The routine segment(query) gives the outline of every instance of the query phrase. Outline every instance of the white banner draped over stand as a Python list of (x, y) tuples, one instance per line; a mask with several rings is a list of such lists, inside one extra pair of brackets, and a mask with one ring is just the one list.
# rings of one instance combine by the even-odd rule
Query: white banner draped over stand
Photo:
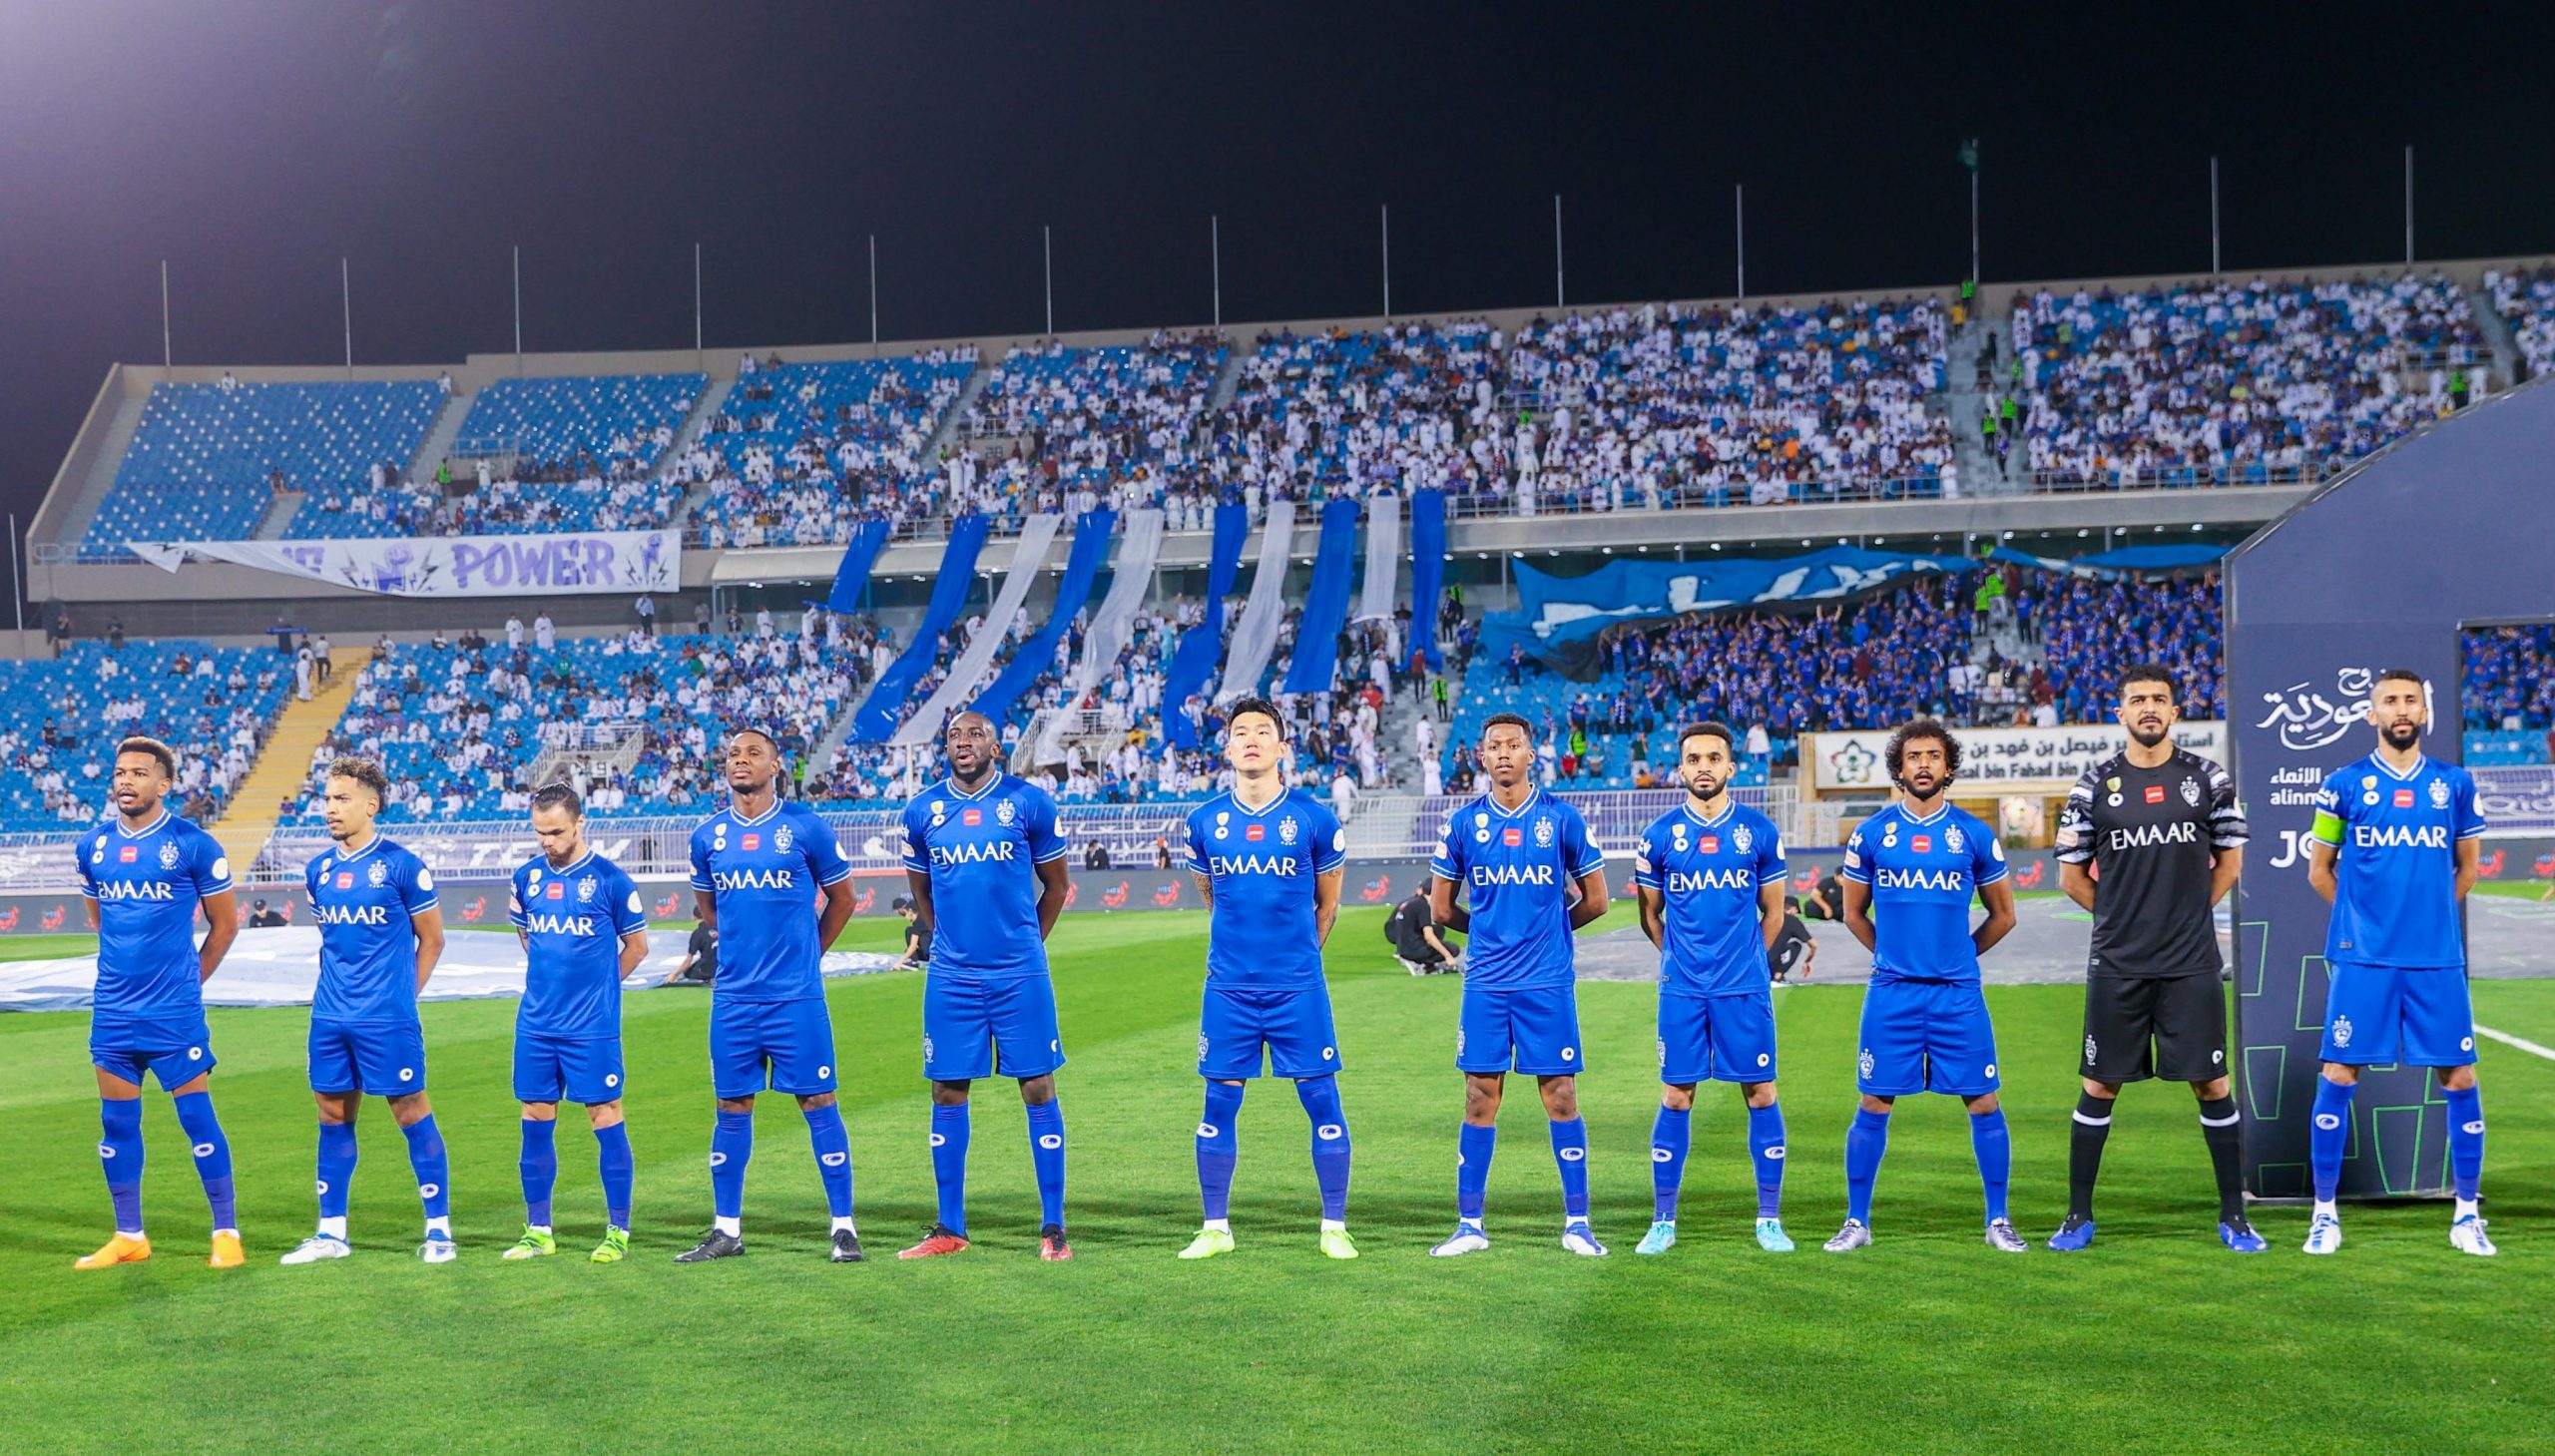
[(676, 592), (681, 586), (681, 532), (673, 530), (526, 535), (257, 542), (125, 543), (142, 560), (175, 574), (188, 559), (225, 562), (305, 580), (379, 594), (442, 598), (600, 593)]
[(931, 742), (938, 737), (945, 716), (960, 704), (973, 699), (993, 659), (1006, 640), (1009, 627), (1036, 580), (1064, 519), (1058, 514), (1040, 514), (1025, 520), (1002, 586), (979, 631), (967, 643), (932, 696), (907, 718), (890, 739), (891, 744), (909, 746)]
[(1275, 645), (1282, 611), (1284, 583), (1290, 561), (1295, 503), (1288, 498), (1270, 502), (1264, 524), (1264, 536), (1250, 594), (1231, 641), (1227, 663), (1214, 698), (1218, 703), (1257, 692)]

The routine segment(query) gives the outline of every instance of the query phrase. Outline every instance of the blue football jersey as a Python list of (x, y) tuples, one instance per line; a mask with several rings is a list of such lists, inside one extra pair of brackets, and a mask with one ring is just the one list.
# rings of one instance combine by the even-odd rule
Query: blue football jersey
[(164, 1035), (170, 1046), (201, 1039), (204, 1024), (200, 964), (194, 929), (201, 899), (232, 889), (229, 863), (219, 842), (198, 826), (164, 809), (159, 818), (139, 833), (127, 831), (119, 817), (82, 835), (77, 850), (82, 895), (97, 903), (100, 920), (98, 968), (93, 1001), (93, 1038), (124, 1032)]
[(1000, 980), (1046, 975), (1048, 968), (1038, 922), (1039, 879), (1034, 866), (1062, 858), (1068, 849), (1058, 830), (1056, 802), (1044, 789), (1006, 772), (996, 774), (973, 795), (961, 793), (949, 779), (924, 791), (906, 806), (902, 823), (904, 868), (929, 874), (934, 910), (929, 973), (936, 977)]
[(1779, 830), (1765, 814), (1733, 801), (1718, 818), (1704, 819), (1687, 801), (1651, 824), (1636, 848), (1634, 884), (1661, 891), (1664, 904), (1663, 989), (1671, 993), (1699, 997), (1762, 991), (1772, 983), (1758, 903), (1761, 887), (1786, 883), (1787, 867)]
[(1604, 855), (1590, 843), (1583, 818), (1569, 803), (1537, 789), (1517, 810), (1502, 809), (1486, 792), (1459, 807), (1444, 824), (1430, 864), (1434, 875), (1465, 885), (1470, 924), (1465, 979), (1467, 988), (1504, 989), (1571, 985), (1574, 961), (1569, 911), (1578, 877), (1603, 869)]
[(1255, 811), (1230, 792), (1194, 809), (1187, 819), (1188, 868), (1209, 881), (1213, 894), (1206, 976), (1210, 982), (1259, 989), (1295, 989), (1320, 985), (1324, 970), (1315, 932), (1315, 878), (1344, 863), (1344, 834), (1335, 816), (1311, 796), (1295, 788)]
[[(563, 867), (552, 867), (546, 855), (537, 855), (513, 873), (509, 906), (509, 922), (524, 935), (527, 958), (526, 985), (518, 1016), (518, 1030), (563, 1039), (588, 1040), (616, 1038), (620, 1035), (622, 987), (620, 941), (628, 933), (645, 930), (648, 922), (640, 890), (619, 866), (589, 850)], [(723, 911), (722, 940), (728, 939)]]
[(311, 1019), (352, 1024), (408, 1024), (417, 1021), (416, 944), (413, 917), (437, 906), (433, 877), (423, 862), (408, 849), (378, 835), (362, 851), (351, 853), (337, 847), (318, 855), (305, 868), (305, 889), (321, 934), (320, 965)]
[(1978, 887), (2002, 880), (2009, 871), (2001, 844), (1991, 827), (1950, 803), (1919, 819), (1894, 803), (1868, 818), (1850, 837), (1843, 858), (1842, 877), (1871, 887), (1876, 946), (1872, 957), (1874, 981), (1912, 979), (1974, 983), (1979, 977), (1971, 912)]
[(692, 887), (714, 892), (719, 932), (719, 970), (712, 994), (729, 1001), (777, 1002), (821, 997), (821, 948), (818, 944), (819, 890), (842, 881), (852, 873), (829, 826), (802, 802), (780, 801), (750, 820), (727, 808), (698, 826), (691, 837)]
[(2472, 775), (2463, 767), (2421, 757), (2408, 772), (2399, 774), (2374, 753), (2329, 774), (2318, 792), (2312, 834), (2336, 848), (2336, 892), (2328, 922), (2326, 960), (2420, 969), (2462, 968), (2467, 960), (2455, 884), (2457, 841), (2480, 836), (2485, 830)]

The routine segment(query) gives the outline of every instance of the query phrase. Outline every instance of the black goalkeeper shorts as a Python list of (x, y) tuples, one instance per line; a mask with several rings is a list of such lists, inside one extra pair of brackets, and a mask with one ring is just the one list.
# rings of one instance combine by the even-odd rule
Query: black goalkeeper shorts
[(2225, 994), (2219, 975), (2204, 973), (2170, 977), (2088, 976), (2080, 1076), (2108, 1084), (2158, 1079), (2189, 1083), (2209, 1082), (2228, 1074)]

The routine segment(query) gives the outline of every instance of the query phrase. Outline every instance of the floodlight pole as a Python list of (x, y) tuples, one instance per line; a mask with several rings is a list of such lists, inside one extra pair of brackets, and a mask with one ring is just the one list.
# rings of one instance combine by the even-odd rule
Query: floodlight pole
[(1389, 248), (1389, 205), (1379, 205), (1382, 269), (1382, 315), (1387, 320), (1391, 319)]
[(345, 366), (350, 379), (352, 372), (350, 290), (350, 275), (348, 259), (341, 255), (341, 311), (344, 333)]
[(521, 318), (520, 245), (515, 243), (512, 248), (514, 347), (519, 377), (522, 371), (523, 344)]
[(168, 262), (164, 257), (160, 268), (162, 288), (164, 349), (164, 370), (173, 369), (173, 356), (170, 308), (170, 292)]
[(2412, 146), (2408, 145), (2404, 148), (2403, 210), (2404, 220), (2404, 261), (2408, 267), (2413, 264), (2415, 257), (2414, 223), (2414, 159)]
[(1735, 184), (1735, 222), (1737, 256), (1737, 298), (1743, 302), (1746, 296), (1744, 184)]
[(2221, 251), (2221, 216), (2219, 159), (2214, 155), (2210, 160), (2210, 184), (2212, 275), (2217, 276), (2222, 272)]
[(704, 342), (702, 282), (702, 244), (696, 241), (695, 251), (695, 311), (696, 333), (696, 363), (699, 368), (703, 362)]
[(1220, 217), (1211, 214), (1211, 261), (1212, 317), (1214, 325), (1221, 330), (1221, 266), (1220, 243)]
[(1561, 195), (1555, 194), (1554, 199), (1554, 234), (1556, 280), (1556, 311), (1566, 309), (1563, 233), (1562, 202)]
[(1052, 264), (1052, 229), (1050, 225), (1042, 225), (1042, 262), (1045, 292), (1045, 332), (1050, 338), (1054, 336)]
[(879, 333), (877, 299), (877, 261), (875, 233), (868, 235), (869, 318), (873, 355), (879, 343)]

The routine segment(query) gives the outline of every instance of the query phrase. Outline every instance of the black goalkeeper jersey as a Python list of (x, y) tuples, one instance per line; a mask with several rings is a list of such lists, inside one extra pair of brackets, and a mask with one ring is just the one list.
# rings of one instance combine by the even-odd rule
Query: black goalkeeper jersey
[(2056, 837), (2057, 856), (2065, 863), (2094, 865), (2097, 881), (2089, 974), (2133, 977), (2169, 977), (2217, 973), (2221, 968), (2210, 895), (2213, 857), (2220, 851), (2244, 845), (2249, 834), (2231, 777), (2220, 764), (2178, 748), (2159, 767), (2139, 768), (2120, 753), (2089, 769), (2071, 789)]

